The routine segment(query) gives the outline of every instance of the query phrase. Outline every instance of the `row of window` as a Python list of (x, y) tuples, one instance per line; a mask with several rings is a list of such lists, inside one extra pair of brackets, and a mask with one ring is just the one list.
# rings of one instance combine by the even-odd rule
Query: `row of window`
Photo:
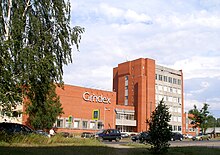
[(181, 80), (179, 79), (174, 78), (166, 76), (160, 75), (161, 74), (156, 74), (155, 77), (156, 80), (167, 82), (174, 84), (182, 85), (181, 84)]
[(174, 122), (182, 122), (182, 117), (180, 116), (171, 116), (171, 121)]
[(117, 119), (123, 119), (130, 120), (134, 120), (134, 114), (127, 114), (117, 113), (116, 118)]
[(155, 88), (156, 92), (161, 91), (168, 92), (172, 93), (181, 94), (181, 89), (172, 87), (164, 86), (160, 85), (156, 85)]
[(155, 98), (157, 102), (158, 101), (161, 101), (163, 98), (164, 102), (168, 101), (169, 102), (177, 103), (181, 105), (182, 102), (181, 97), (175, 97), (171, 96), (161, 95), (156, 94)]
[(61, 128), (68, 128), (83, 129), (102, 129), (103, 127), (103, 123), (101, 122), (99, 122), (91, 120), (90, 121), (86, 120), (73, 120), (72, 122), (68, 120), (70, 119), (68, 118), (60, 118), (62, 119), (57, 119), (56, 123), (56, 127)]
[(182, 113), (181, 108), (179, 107), (170, 107), (169, 110), (169, 112)]
[(124, 105), (128, 105), (128, 76), (125, 76), (125, 98)]
[(181, 131), (182, 130), (182, 126), (178, 126), (174, 125), (172, 127), (172, 131)]

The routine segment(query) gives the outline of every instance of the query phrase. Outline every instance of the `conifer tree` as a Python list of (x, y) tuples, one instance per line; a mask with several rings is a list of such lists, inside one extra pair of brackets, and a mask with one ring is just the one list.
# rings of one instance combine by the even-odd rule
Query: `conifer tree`
[[(71, 51), (72, 53), (72, 45), (76, 45), (77, 50), (80, 42), (81, 35), (84, 31), (84, 29), (78, 26), (71, 28), (70, 25), (70, 4), (69, 0), (5, 0), (1, 2), (0, 9), (0, 70), (0, 105), (3, 111), (9, 115), (12, 113), (10, 113), (18, 104), (22, 103), (24, 99), (30, 101), (32, 108), (27, 108), (30, 119), (34, 119), (34, 113), (39, 117), (41, 116), (36, 114), (41, 111), (46, 111), (51, 110), (49, 105), (58, 109), (54, 115), (58, 116), (62, 110), (56, 95), (50, 92), (55, 90), (55, 86), (63, 86), (63, 66), (72, 62)], [(54, 102), (58, 104), (48, 104), (48, 102)], [(53, 94), (53, 98), (48, 97)]]
[(168, 123), (170, 120), (171, 116), (169, 113), (168, 109), (164, 103), (163, 98), (159, 103), (155, 110), (155, 111), (152, 112), (152, 114), (151, 118), (149, 122), (149, 132), (150, 140), (147, 142), (152, 145), (151, 146), (150, 151), (154, 152), (155, 153), (162, 153), (167, 152), (170, 144), (168, 142), (171, 138), (171, 129)]

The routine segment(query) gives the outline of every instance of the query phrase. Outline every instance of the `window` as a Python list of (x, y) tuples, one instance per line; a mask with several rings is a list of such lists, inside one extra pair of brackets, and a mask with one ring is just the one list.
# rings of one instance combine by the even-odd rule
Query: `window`
[(178, 97), (178, 102), (181, 106), (181, 98)]
[(63, 128), (63, 119), (58, 119), (57, 122), (56, 126), (59, 128)]
[(164, 91), (167, 91), (167, 87), (165, 85), (164, 87)]
[(160, 85), (159, 84), (158, 88), (161, 92), (163, 89), (164, 88)]
[(116, 119), (120, 119), (120, 114), (118, 112), (116, 115)]
[(125, 76), (125, 86), (128, 86), (128, 76)]
[(159, 100), (160, 102), (163, 98), (163, 96), (161, 95), (159, 95)]
[(177, 84), (177, 79), (173, 78), (173, 84)]
[(134, 120), (134, 114), (128, 114), (127, 117), (128, 120)]
[(155, 78), (157, 81), (157, 74), (155, 74)]
[(162, 77), (164, 76), (160, 75), (159, 76), (159, 80), (162, 81), (163, 80)]
[(175, 97), (173, 97), (173, 102), (177, 103), (177, 98)]
[(88, 121), (82, 121), (82, 125), (83, 129), (87, 129), (88, 127)]
[(172, 94), (173, 91), (172, 87), (170, 87), (170, 91)]
[(175, 88), (173, 88), (173, 93), (177, 93), (177, 89)]
[(178, 131), (181, 131), (182, 127), (180, 126), (178, 126)]
[(164, 81), (167, 82), (167, 76), (164, 76)]
[(168, 101), (168, 96), (165, 95), (164, 97), (164, 101)]
[(169, 77), (168, 80), (169, 83), (172, 83), (172, 77)]
[(125, 96), (125, 101), (124, 105), (128, 105), (128, 96)]
[(174, 127), (173, 130), (176, 131), (177, 131), (177, 126), (176, 125), (172, 126)]
[(95, 126), (96, 128), (95, 122), (90, 122), (90, 129), (95, 129)]
[(178, 108), (178, 113), (181, 113), (181, 108)]
[(127, 81), (128, 80), (128, 76), (125, 76), (125, 81)]
[(125, 96), (128, 96), (128, 87), (126, 90), (127, 85), (125, 88)]
[(178, 89), (177, 92), (179, 94), (181, 94), (181, 89)]
[(181, 85), (181, 81), (182, 80), (178, 79), (178, 85)]
[(178, 122), (182, 122), (182, 117), (180, 116), (178, 116)]
[(66, 118), (65, 125), (66, 128), (71, 128), (71, 122), (69, 122), (69, 118)]
[(75, 120), (74, 123), (74, 128), (79, 128), (79, 122), (81, 121)]
[(102, 122), (98, 122), (98, 129), (102, 129), (103, 127), (103, 123)]

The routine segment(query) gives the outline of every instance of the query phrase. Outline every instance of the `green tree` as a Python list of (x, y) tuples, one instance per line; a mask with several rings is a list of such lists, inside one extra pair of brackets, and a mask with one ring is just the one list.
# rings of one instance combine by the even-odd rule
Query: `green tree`
[(211, 127), (215, 127), (216, 125), (216, 118), (214, 116), (210, 115), (208, 116), (207, 117), (207, 122), (205, 126), (206, 129)]
[(149, 142), (151, 145), (150, 151), (154, 152), (155, 153), (162, 153), (167, 152), (170, 144), (168, 142), (171, 138), (172, 133), (171, 130), (171, 129), (168, 123), (170, 120), (171, 116), (168, 110), (168, 109), (164, 103), (163, 98), (159, 103), (155, 110), (155, 111), (152, 112), (152, 114), (151, 118), (149, 122), (149, 136), (151, 137), (149, 141)]
[(220, 118), (217, 118), (216, 123), (216, 127), (220, 127)]
[[(39, 124), (40, 119), (38, 117), (42, 117), (42, 122), (45, 116), (39, 114), (42, 112), (52, 110), (54, 115), (51, 119), (54, 123), (54, 118), (61, 114), (62, 110), (57, 96), (51, 92), (55, 91), (55, 86), (63, 86), (63, 66), (72, 62), (71, 51), (72, 53), (72, 45), (75, 45), (78, 50), (82, 32), (83, 33), (85, 29), (78, 26), (71, 28), (70, 25), (70, 4), (69, 0), (5, 0), (1, 2), (0, 9), (0, 57), (0, 103), (3, 111), (9, 114), (16, 105), (21, 103), (24, 99), (30, 102), (31, 107), (27, 108), (27, 112), (30, 116), (32, 122), (36, 116)], [(44, 128), (49, 126), (35, 125), (38, 123), (33, 123), (35, 129), (40, 127)]]
[(202, 133), (205, 133), (206, 128), (207, 130), (208, 125), (207, 123), (209, 116), (208, 106), (210, 106), (206, 103), (205, 102), (202, 108), (202, 109), (199, 110), (196, 105), (194, 105), (194, 109), (189, 110), (189, 114), (190, 114), (194, 115), (191, 117), (190, 115), (189, 117), (192, 121), (193, 127), (196, 128), (198, 127), (202, 129)]

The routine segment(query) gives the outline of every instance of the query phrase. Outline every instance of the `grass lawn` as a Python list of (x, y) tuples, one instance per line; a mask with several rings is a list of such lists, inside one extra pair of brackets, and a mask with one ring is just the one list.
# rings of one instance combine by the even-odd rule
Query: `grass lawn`
[[(136, 148), (112, 148), (104, 146), (63, 146), (58, 146), (60, 145), (54, 146), (21, 146), (15, 145), (17, 146), (10, 145), (12, 146), (0, 146), (0, 154), (3, 155), (44, 155), (42, 154), (51, 155), (74, 155), (72, 154), (81, 155), (135, 155), (143, 155), (152, 154), (145, 148), (138, 147)], [(220, 153), (220, 149), (215, 148), (197, 147), (180, 147), (176, 148), (170, 148), (168, 153), (166, 154), (169, 155), (219, 155)]]
[[(152, 154), (148, 150), (149, 146), (141, 144), (137, 144), (133, 143), (129, 144), (131, 148), (112, 148), (105, 145), (93, 139), (71, 138), (65, 138), (57, 136), (50, 138), (41, 137), (41, 136), (32, 135), (30, 136), (20, 136), (12, 137), (12, 140), (9, 142), (5, 142), (1, 141), (1, 136), (0, 139), (0, 155), (57, 155), (148, 155)], [(220, 155), (220, 148), (195, 147), (172, 147), (166, 155)]]

